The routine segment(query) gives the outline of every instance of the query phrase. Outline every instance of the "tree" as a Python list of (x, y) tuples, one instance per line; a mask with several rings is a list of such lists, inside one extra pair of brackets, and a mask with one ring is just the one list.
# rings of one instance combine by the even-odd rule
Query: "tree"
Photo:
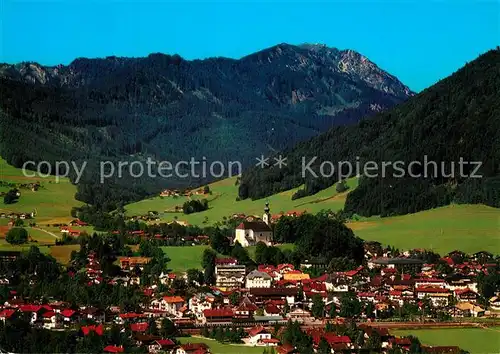
[(238, 260), (239, 263), (247, 265), (252, 264), (253, 262), (250, 257), (247, 250), (244, 247), (243, 248), (239, 242), (236, 242), (231, 251), (231, 256)]
[(342, 317), (354, 318), (360, 315), (362, 310), (362, 307), (355, 293), (351, 292), (347, 292), (342, 295), (340, 301), (340, 307), (341, 307), (339, 315)]
[(161, 323), (160, 334), (164, 337), (171, 337), (176, 335), (177, 331), (177, 330), (174, 324), (170, 319), (166, 318), (164, 318)]
[(13, 226), (17, 227), (21, 227), (24, 226), (24, 221), (21, 219), (15, 219), (14, 222)]
[(229, 300), (231, 304), (231, 305), (235, 306), (239, 304), (240, 300), (240, 294), (238, 292), (234, 292), (229, 295)]
[(187, 273), (187, 280), (189, 284), (193, 284), (199, 286), (203, 284), (204, 278), (204, 274), (200, 271), (197, 269), (188, 269), (186, 273)]
[(317, 353), (320, 354), (330, 354), (331, 352), (331, 348), (328, 342), (325, 338), (321, 338), (320, 342), (319, 343)]
[(376, 351), (380, 350), (382, 345), (382, 341), (379, 333), (375, 330), (373, 330), (369, 338), (366, 343), (366, 347), (374, 351)]
[(317, 294), (313, 296), (312, 301), (313, 301), (312, 308), (312, 315), (317, 318), (323, 318), (324, 316), (324, 311), (325, 305), (322, 296), (318, 294)]
[(16, 202), (19, 198), (19, 191), (16, 189), (11, 189), (5, 194), (4, 199), (4, 204), (12, 204)]
[(215, 228), (214, 232), (210, 238), (210, 244), (213, 249), (219, 253), (224, 254), (228, 254), (230, 250), (230, 243), (228, 239), (219, 228)]
[(6, 237), (6, 241), (11, 244), (22, 244), (28, 241), (28, 233), (25, 228), (18, 227), (14, 227), (8, 231)]
[(347, 185), (345, 181), (346, 180), (342, 180), (337, 183), (336, 188), (337, 193), (342, 193), (348, 190), (349, 187)]

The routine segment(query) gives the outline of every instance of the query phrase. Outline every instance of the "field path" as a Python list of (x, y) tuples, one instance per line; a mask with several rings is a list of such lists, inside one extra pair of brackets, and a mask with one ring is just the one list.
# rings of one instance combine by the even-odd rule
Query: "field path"
[(33, 229), (41, 231), (48, 234), (57, 239), (59, 239), (59, 236), (58, 236), (52, 232), (48, 231), (47, 230), (36, 227), (31, 227), (31, 229)]

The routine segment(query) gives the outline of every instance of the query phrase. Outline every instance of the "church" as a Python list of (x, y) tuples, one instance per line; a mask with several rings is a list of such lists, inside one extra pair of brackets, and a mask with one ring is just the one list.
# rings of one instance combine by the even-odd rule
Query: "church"
[(269, 206), (269, 203), (266, 203), (263, 216), (261, 221), (253, 221), (251, 222), (245, 221), (241, 223), (236, 227), (235, 234), (234, 243), (239, 242), (241, 246), (246, 247), (255, 245), (259, 242), (263, 242), (267, 245), (272, 245), (273, 237), (273, 232), (270, 226), (271, 218)]

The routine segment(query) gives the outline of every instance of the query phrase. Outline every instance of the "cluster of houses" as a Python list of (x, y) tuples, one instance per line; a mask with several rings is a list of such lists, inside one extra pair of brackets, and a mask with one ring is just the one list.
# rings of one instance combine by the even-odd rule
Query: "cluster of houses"
[[(487, 273), (495, 264), (483, 263), (473, 257), (467, 261), (455, 263), (453, 253), (442, 258), (454, 271), (449, 277), (439, 273), (435, 265), (402, 255), (390, 258), (386, 253), (378, 256), (366, 251), (367, 263), (352, 270), (327, 273), (314, 277), (310, 275), (305, 264), (297, 270), (292, 264), (258, 265), (256, 269), (250, 269), (233, 258), (217, 258), (215, 270), (216, 285), (186, 298), (173, 294), (158, 293), (158, 285), (143, 287), (146, 299), (140, 313), (123, 312), (119, 307), (112, 307), (105, 311), (85, 306), (76, 307), (60, 302), (41, 303), (25, 301), (12, 290), (9, 298), (0, 308), (0, 320), (4, 321), (15, 316), (23, 316), (29, 319), (32, 325), (52, 329), (74, 328), (85, 319), (97, 324), (79, 327), (83, 336), (91, 333), (102, 334), (104, 324), (114, 323), (124, 326), (129, 326), (137, 345), (144, 346), (152, 353), (163, 351), (175, 353), (205, 353), (209, 351), (208, 347), (195, 344), (177, 345), (169, 339), (147, 334), (150, 321), (170, 318), (179, 329), (221, 326), (240, 326), (245, 328), (246, 336), (243, 340), (249, 346), (272, 346), (280, 353), (294, 353), (294, 347), (282, 345), (271, 329), (276, 324), (285, 324), (290, 320), (299, 321), (313, 338), (313, 344), (316, 348), (322, 339), (326, 340), (334, 352), (357, 347), (350, 337), (322, 331), (325, 320), (344, 321), (340, 318), (329, 319), (331, 306), (341, 310), (343, 293), (353, 292), (365, 309), (371, 303), (375, 316), (391, 307), (396, 308), (410, 302), (421, 307), (425, 301), (433, 307), (447, 312), (454, 317), (475, 316), (495, 316), (500, 313), (500, 296), (491, 297), (488, 308), (479, 304), (477, 276), (482, 273)], [(95, 255), (90, 253), (85, 268), (89, 286), (105, 281), (110, 284), (124, 286), (141, 285), (137, 269), (142, 270), (151, 259), (147, 257), (120, 257), (118, 262), (125, 275), (105, 280)], [(392, 336), (386, 329), (371, 327), (368, 320), (364, 330), (367, 339), (376, 330), (381, 338), (383, 348), (411, 346), (408, 339)], [(319, 297), (324, 303), (325, 313), (319, 318), (313, 317), (313, 304)], [(168, 285), (177, 277), (173, 274), (165, 273), (160, 276), (160, 283)], [(103, 349), (107, 352), (120, 352), (124, 349), (112, 345)], [(363, 312), (360, 317), (367, 319), (367, 314)]]
[(31, 211), (33, 212), (20, 212), (0, 213), (0, 218), (8, 218), (12, 223), (17, 219), (25, 220), (26, 219), (33, 219), (36, 215), (36, 211)]
[(163, 190), (160, 194), (161, 197), (177, 197), (181, 196), (190, 197), (194, 195), (203, 195), (207, 194), (204, 187), (196, 189), (183, 191), (176, 189), (167, 189)]

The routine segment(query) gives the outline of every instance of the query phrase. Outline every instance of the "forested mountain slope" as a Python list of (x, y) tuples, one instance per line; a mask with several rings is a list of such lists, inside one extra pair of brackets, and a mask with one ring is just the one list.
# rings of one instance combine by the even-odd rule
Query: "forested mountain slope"
[(79, 188), (78, 198), (92, 204), (101, 204), (110, 199), (127, 201), (137, 199), (163, 187), (195, 184), (201, 181), (194, 179), (172, 180), (132, 180), (125, 178), (112, 181), (105, 186), (97, 186), (95, 165), (98, 160), (144, 159), (149, 156), (159, 160), (177, 161), (193, 157), (199, 160), (204, 156), (210, 161), (240, 161), (247, 166), (258, 155), (282, 149), (317, 135), (334, 125), (351, 124), (398, 104), (414, 94), (394, 77), (379, 68), (365, 57), (351, 50), (344, 51), (319, 45), (296, 46), (281, 44), (236, 60), (224, 58), (187, 61), (176, 55), (152, 54), (144, 58), (77, 59), (67, 66), (45, 67), (35, 63), (7, 64), (0, 65), (0, 155), (18, 168), (24, 161), (89, 160), (89, 166)]
[[(298, 186), (305, 182), (306, 186), (303, 195), (314, 193), (336, 182), (338, 178), (315, 178), (310, 174), (302, 175), (302, 156), (308, 160), (317, 155), (317, 159), (312, 165), (318, 173), (320, 164), (326, 161), (351, 161), (354, 165), (359, 156), (359, 162), (376, 161), (380, 170), (382, 161), (390, 162), (403, 161), (407, 172), (404, 178), (395, 178), (393, 167), (388, 167), (384, 178), (361, 178), (359, 187), (348, 195), (345, 208), (347, 212), (365, 215), (390, 215), (410, 213), (455, 202), (462, 203), (482, 203), (500, 208), (500, 53), (498, 49), (487, 52), (452, 75), (391, 110), (352, 126), (336, 127), (321, 135), (285, 151), (289, 165), (284, 168), (252, 169), (244, 173), (239, 191), (240, 198), (259, 198)], [(459, 170), (460, 159), (466, 162), (482, 162), (478, 172), (483, 178), (468, 178), (476, 167), (471, 164), (465, 166), (462, 174)], [(414, 176), (424, 172), (423, 166), (425, 155), (427, 160), (437, 162), (437, 170), (430, 164), (427, 170), (427, 178), (416, 178), (408, 176), (409, 169)], [(412, 161), (418, 161), (423, 165), (408, 167)], [(452, 161), (455, 173), (451, 175)], [(440, 169), (443, 163), (446, 170)]]

